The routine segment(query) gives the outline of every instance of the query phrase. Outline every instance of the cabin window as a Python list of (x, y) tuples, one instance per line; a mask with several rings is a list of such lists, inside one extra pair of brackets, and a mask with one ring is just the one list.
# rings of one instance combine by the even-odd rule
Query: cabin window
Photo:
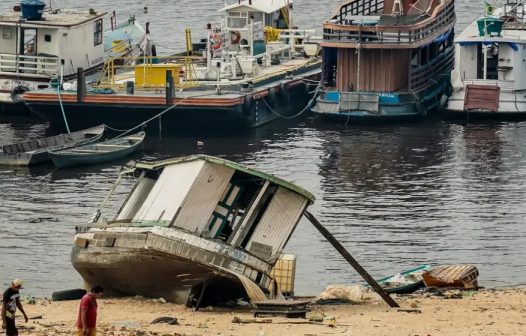
[(5, 39), (11, 39), (11, 29), (9, 28), (3, 28), (2, 31), (2, 38)]
[(103, 38), (103, 24), (102, 19), (100, 19), (95, 22), (94, 37), (94, 46), (96, 46), (102, 44)]
[(46, 42), (51, 42), (51, 35), (47, 34), (44, 36), (45, 43)]

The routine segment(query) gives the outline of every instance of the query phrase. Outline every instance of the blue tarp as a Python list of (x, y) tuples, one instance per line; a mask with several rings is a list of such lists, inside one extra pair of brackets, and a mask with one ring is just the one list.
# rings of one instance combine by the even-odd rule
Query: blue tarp
[(442, 34), (436, 38), (433, 42), (436, 43), (441, 43), (448, 39), (450, 35), (452, 30), (448, 30), (448, 31)]
[(464, 46), (466, 46), (480, 44), (488, 45), (496, 43), (507, 43), (514, 51), (518, 51), (519, 49), (518, 45), (516, 43), (512, 42), (491, 41), (486, 40), (484, 41), (467, 41), (459, 42), (459, 45)]

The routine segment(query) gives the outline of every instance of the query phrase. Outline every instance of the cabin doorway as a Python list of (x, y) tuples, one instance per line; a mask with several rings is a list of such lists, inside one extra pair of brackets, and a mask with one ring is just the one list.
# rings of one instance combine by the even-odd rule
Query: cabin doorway
[[(497, 44), (492, 43), (488, 45), (478, 44), (477, 47), (477, 79), (481, 79), (498, 80), (498, 69), (499, 49)], [(484, 49), (487, 48), (487, 51)], [(486, 70), (486, 76), (485, 72)]]
[(37, 53), (37, 30), (32, 28), (23, 28), (21, 32), (21, 42), (19, 54), (30, 56), (35, 56)]

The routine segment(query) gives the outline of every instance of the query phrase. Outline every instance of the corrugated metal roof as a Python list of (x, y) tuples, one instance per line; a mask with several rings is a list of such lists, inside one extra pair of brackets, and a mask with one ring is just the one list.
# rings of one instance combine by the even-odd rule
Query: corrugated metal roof
[(202, 160), (226, 166), (261, 178), (270, 181), (294, 192), (308, 199), (311, 205), (315, 201), (315, 197), (311, 193), (296, 185), (273, 175), (259, 171), (225, 159), (204, 155), (193, 155), (184, 157), (167, 159), (165, 160), (146, 162), (137, 162), (134, 169), (143, 170), (157, 170), (170, 165), (191, 161)]
[(219, 10), (219, 12), (229, 11), (235, 9), (240, 9), (244, 8), (249, 9), (253, 11), (263, 12), (269, 14), (275, 12), (279, 10), (283, 7), (287, 7), (289, 4), (294, 2), (291, 0), (252, 0), (250, 5), (249, 0), (244, 0), (227, 6)]

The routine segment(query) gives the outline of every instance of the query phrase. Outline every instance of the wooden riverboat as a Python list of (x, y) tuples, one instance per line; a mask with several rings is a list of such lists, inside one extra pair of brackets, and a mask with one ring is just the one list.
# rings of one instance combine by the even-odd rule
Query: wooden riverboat
[(139, 132), (139, 133), (110, 139), (105, 141), (93, 143), (51, 151), (49, 155), (55, 167), (59, 168), (83, 165), (90, 165), (109, 162), (121, 159), (126, 157), (139, 149), (145, 137), (145, 132)]
[(524, 1), (508, 0), (503, 2), (505, 6), (495, 9), (485, 9), (485, 15), (472, 22), (469, 26), (456, 37), (455, 42), (457, 46), (455, 69), (452, 74), (453, 92), (446, 109), (446, 117), (466, 121), (473, 121), (483, 119), (520, 120), (526, 120), (526, 98), (523, 93), (526, 88), (526, 70), (524, 63), (526, 56), (526, 6)]
[[(204, 42), (192, 43), (191, 32), (187, 31), (187, 52), (182, 55), (139, 58), (118, 58), (109, 60), (95, 90), (84, 94), (81, 87), (78, 92), (62, 92), (60, 96), (54, 91), (30, 92), (24, 95), (25, 103), (32, 112), (57, 127), (63, 127), (64, 121), (60, 106), (64, 108), (70, 127), (76, 129), (103, 122), (114, 128), (125, 129), (143, 124), (152, 131), (164, 131), (196, 129), (241, 129), (254, 128), (283, 116), (288, 117), (306, 112), (321, 75), (321, 61), (319, 43), (313, 30), (295, 29), (288, 0), (263, 1), (259, 0), (243, 0), (227, 6), (219, 11), (226, 16), (221, 26), (209, 26), (204, 32)], [(110, 94), (101, 94), (101, 89), (115, 91)]]
[(426, 287), (450, 287), (473, 288), (478, 288), (478, 281), (477, 281), (479, 273), (475, 265), (452, 265), (450, 266), (441, 266), (425, 272), (422, 275)]
[(0, 165), (15, 166), (29, 166), (50, 161), (49, 153), (54, 150), (77, 146), (96, 141), (101, 138), (105, 129), (105, 125), (99, 125), (99, 126), (66, 134), (62, 134), (38, 139), (29, 140), (12, 144), (0, 145)]
[(450, 74), (454, 60), (454, 48), (453, 44), (455, 19), (454, 0), (351, 0), (339, 6), (328, 21), (324, 23), (323, 43), (323, 79), (325, 88), (321, 91), (312, 110), (316, 114), (323, 118), (336, 120), (344, 123), (390, 121), (420, 118), (442, 108), (450, 91)]
[[(77, 227), (72, 254), (72, 264), (88, 285), (101, 284), (109, 295), (138, 295), (154, 298), (162, 297), (167, 300), (192, 306), (243, 298), (256, 301), (265, 300), (272, 281), (271, 271), (305, 210), (315, 200), (311, 194), (297, 186), (274, 176), (223, 159), (201, 155), (150, 162), (139, 162), (121, 174), (105, 202), (112, 200), (112, 192), (118, 189), (121, 196), (124, 187), (130, 192), (117, 213), (109, 213), (105, 207), (98, 211), (89, 225)], [(135, 184), (120, 184), (124, 175), (135, 179)]]

